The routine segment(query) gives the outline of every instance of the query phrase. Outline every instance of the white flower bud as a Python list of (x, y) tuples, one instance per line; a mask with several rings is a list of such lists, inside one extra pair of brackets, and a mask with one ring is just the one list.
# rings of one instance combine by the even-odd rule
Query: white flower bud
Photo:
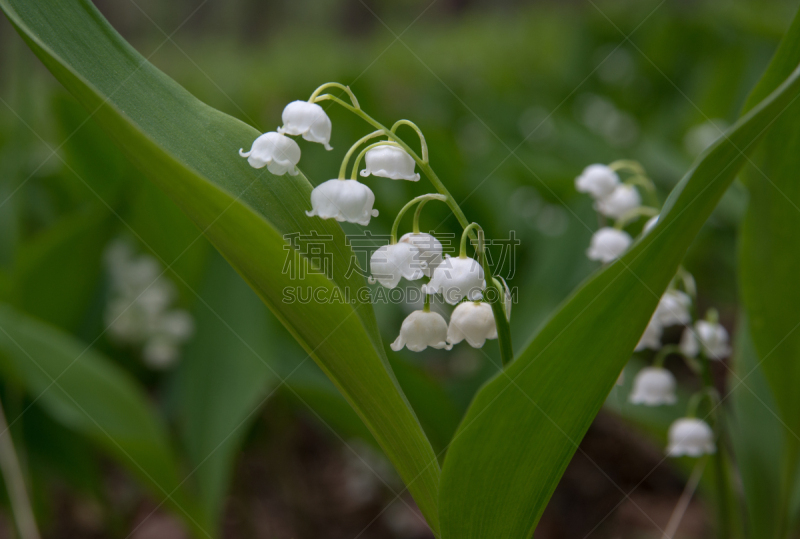
[(691, 319), (691, 315), (689, 310), (691, 306), (691, 298), (684, 292), (677, 290), (668, 290), (661, 298), (655, 312), (655, 316), (663, 328), (673, 325), (682, 325), (690, 323)]
[(635, 187), (623, 184), (616, 187), (610, 194), (603, 198), (597, 200), (595, 204), (595, 209), (602, 214), (610, 218), (619, 219), (631, 210), (635, 209), (641, 205), (641, 198)]
[(476, 260), (469, 258), (452, 257), (445, 255), (444, 261), (437, 266), (429, 283), (421, 288), (424, 293), (431, 294), (442, 293), (444, 300), (453, 306), (465, 298), (475, 301), (482, 298), (482, 292), (486, 287), (483, 270)]
[(179, 358), (180, 352), (177, 344), (173, 339), (161, 335), (157, 335), (147, 340), (142, 351), (143, 359), (148, 366), (155, 369), (165, 369), (175, 364)]
[(283, 126), (278, 128), (278, 133), (292, 135), (301, 135), (305, 140), (323, 144), (327, 151), (333, 148), (329, 145), (332, 127), (331, 120), (320, 105), (303, 101), (295, 101), (288, 104), (284, 109), (282, 115)]
[(194, 333), (194, 321), (191, 315), (187, 311), (180, 309), (176, 309), (162, 313), (156, 318), (154, 331), (171, 338), (178, 342), (183, 342), (189, 339)]
[(697, 338), (702, 346), (704, 352), (709, 359), (719, 360), (729, 355), (731, 351), (728, 342), (728, 334), (724, 327), (718, 323), (710, 322), (706, 320), (701, 320), (695, 323), (695, 330), (697, 334)]
[(452, 345), (447, 343), (447, 324), (443, 317), (437, 313), (418, 310), (413, 312), (403, 321), (399, 335), (391, 345), (392, 350), (399, 351), (405, 346), (410, 350), (417, 352), (425, 350), (428, 346), (439, 349), (451, 349)]
[(409, 243), (396, 243), (398, 244), (380, 246), (371, 256), (370, 263), (373, 279), (377, 281), (384, 286), (391, 289), (396, 287), (402, 276), (409, 280), (416, 280), (423, 277), (424, 263), (420, 261), (419, 250)]
[(402, 148), (392, 145), (382, 145), (369, 149), (365, 156), (366, 168), (359, 173), (364, 177), (371, 175), (399, 180), (419, 181), (420, 177), (419, 173), (414, 173), (415, 163), (414, 159)]
[(424, 263), (423, 270), (424, 275), (430, 277), (435, 269), (442, 261), (442, 254), (443, 248), (441, 243), (433, 235), (425, 233), (407, 233), (400, 238), (399, 243), (408, 243), (416, 247), (419, 251), (419, 261)]
[(676, 382), (674, 377), (671, 372), (663, 368), (657, 367), (648, 367), (643, 369), (638, 373), (633, 382), (633, 388), (629, 400), (632, 404), (643, 404), (649, 406), (656, 406), (666, 404), (670, 405), (675, 403), (677, 399), (675, 394)]
[(657, 350), (661, 348), (662, 327), (657, 318), (655, 312), (650, 320), (634, 350), (637, 352), (649, 348), (653, 350)]
[(669, 443), (666, 451), (668, 456), (677, 457), (684, 456), (699, 457), (705, 454), (713, 454), (716, 450), (713, 431), (706, 422), (695, 418), (682, 418), (677, 420), (670, 426), (668, 434)]
[(679, 348), (683, 354), (687, 357), (693, 358), (697, 356), (700, 350), (700, 346), (696, 338), (693, 327), (687, 326), (683, 331), (679, 344)]
[(606, 263), (610, 262), (620, 257), (630, 246), (632, 242), (631, 236), (625, 232), (611, 227), (604, 227), (595, 232), (591, 240), (590, 246), (587, 251), (588, 258)]
[(343, 180), (333, 179), (316, 186), (311, 194), (312, 210), (305, 213), (310, 217), (317, 216), (324, 219), (334, 218), (338, 221), (345, 221), (367, 226), (372, 216), (377, 218), (379, 211), (373, 209), (375, 197), (372, 191), (365, 185), (355, 180)]
[(447, 341), (453, 345), (465, 340), (474, 348), (482, 348), (487, 339), (496, 339), (498, 335), (492, 308), (488, 303), (468, 301), (458, 305), (452, 313), (447, 334)]
[(600, 164), (593, 164), (585, 168), (581, 174), (575, 180), (576, 191), (587, 193), (596, 199), (601, 199), (609, 196), (620, 183), (619, 175), (608, 166)]
[(297, 165), (301, 156), (301, 150), (295, 141), (277, 132), (267, 132), (258, 137), (253, 143), (250, 152), (245, 152), (240, 148), (239, 155), (247, 158), (249, 164), (256, 169), (267, 167), (270, 173), (277, 175), (283, 175), (287, 172), (291, 175), (298, 175)]

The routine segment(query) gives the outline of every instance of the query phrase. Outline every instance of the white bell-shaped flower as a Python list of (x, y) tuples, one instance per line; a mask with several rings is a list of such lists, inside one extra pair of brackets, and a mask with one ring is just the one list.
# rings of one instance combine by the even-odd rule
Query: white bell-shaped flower
[(619, 219), (631, 210), (635, 209), (641, 205), (641, 198), (636, 188), (630, 185), (621, 184), (614, 189), (610, 194), (596, 201), (595, 205), (595, 209), (602, 214), (610, 218)]
[(587, 193), (596, 199), (601, 199), (609, 196), (620, 183), (620, 179), (617, 173), (612, 169), (606, 165), (600, 164), (592, 164), (585, 168), (579, 176), (575, 180), (576, 191)]
[(588, 258), (608, 263), (620, 257), (630, 246), (632, 242), (631, 236), (625, 232), (611, 227), (604, 227), (595, 232), (591, 239), (590, 246), (587, 251)]
[(330, 119), (322, 107), (318, 104), (305, 101), (295, 101), (288, 104), (284, 109), (282, 115), (283, 126), (278, 128), (278, 133), (292, 135), (301, 135), (306, 141), (322, 143), (327, 150), (331, 150), (330, 141), (332, 126)]
[(690, 306), (691, 308), (691, 298), (684, 292), (677, 290), (669, 290), (664, 293), (659, 302), (655, 312), (655, 316), (663, 327), (667, 327), (673, 325), (682, 325), (690, 323), (691, 319)]
[(633, 404), (641, 404), (649, 406), (668, 405), (674, 404), (677, 400), (675, 395), (676, 383), (675, 379), (671, 372), (663, 368), (657, 367), (646, 367), (639, 372), (634, 379), (632, 392), (628, 400)]
[(483, 270), (476, 260), (469, 258), (451, 257), (445, 254), (445, 259), (437, 266), (429, 283), (421, 288), (423, 293), (432, 294), (441, 293), (445, 301), (453, 306), (465, 298), (476, 301), (482, 298), (482, 292), (486, 287)]
[(397, 180), (419, 181), (420, 175), (414, 172), (416, 161), (402, 148), (392, 145), (380, 145), (368, 150), (365, 156), (366, 168), (359, 173), (364, 177), (371, 175)]
[(258, 137), (253, 143), (250, 152), (245, 152), (240, 148), (239, 155), (247, 158), (249, 164), (256, 169), (267, 167), (270, 173), (277, 175), (283, 175), (287, 172), (291, 175), (298, 175), (297, 165), (301, 157), (301, 150), (297, 143), (289, 137), (277, 132), (267, 132)]
[(719, 360), (729, 355), (731, 351), (729, 344), (729, 339), (727, 331), (721, 324), (705, 320), (701, 320), (695, 323), (696, 335), (707, 357), (714, 360)]
[(693, 358), (697, 356), (700, 350), (700, 345), (698, 342), (693, 327), (687, 326), (683, 331), (679, 344), (680, 351), (687, 357)]
[(422, 268), (424, 275), (430, 277), (436, 268), (442, 261), (442, 257), (443, 247), (439, 240), (432, 235), (427, 233), (407, 233), (400, 238), (399, 243), (407, 243), (415, 246), (418, 250), (418, 257), (420, 262), (424, 264)]
[(669, 429), (668, 436), (669, 443), (667, 449), (668, 456), (677, 457), (684, 456), (695, 457), (699, 457), (705, 454), (713, 454), (716, 450), (714, 439), (714, 434), (710, 426), (704, 421), (694, 418), (681, 418), (672, 423)]
[(398, 243), (379, 247), (371, 256), (370, 263), (373, 279), (377, 281), (384, 286), (391, 289), (396, 287), (402, 276), (409, 280), (416, 280), (423, 277), (424, 262), (420, 262), (419, 250), (413, 245), (409, 243)]
[(333, 179), (316, 186), (311, 194), (312, 210), (305, 213), (310, 217), (317, 216), (324, 219), (334, 218), (338, 221), (345, 221), (367, 226), (372, 217), (378, 216), (379, 212), (373, 209), (375, 198), (374, 193), (365, 185), (355, 180), (345, 180)]
[(487, 339), (496, 339), (498, 335), (492, 308), (488, 303), (468, 301), (459, 304), (454, 310), (451, 316), (447, 334), (447, 341), (453, 345), (465, 340), (474, 348), (482, 348)]
[(637, 352), (648, 348), (654, 350), (659, 350), (661, 347), (661, 340), (663, 328), (656, 316), (655, 312), (650, 320), (634, 350)]
[(422, 310), (417, 310), (412, 313), (403, 321), (398, 338), (390, 345), (393, 351), (400, 351), (405, 345), (409, 350), (417, 352), (425, 350), (428, 346), (439, 349), (451, 349), (452, 345), (447, 343), (447, 335), (448, 329), (446, 321), (440, 314), (433, 312), (426, 312)]

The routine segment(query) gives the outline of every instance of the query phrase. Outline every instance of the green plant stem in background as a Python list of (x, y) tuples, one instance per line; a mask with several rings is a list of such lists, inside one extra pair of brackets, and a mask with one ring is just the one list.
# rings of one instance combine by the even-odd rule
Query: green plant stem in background
[(15, 521), (21, 539), (40, 539), (40, 535), (38, 530), (21, 467), (18, 459), (1, 401), (0, 403), (0, 464), (5, 482), (6, 489), (10, 500)]
[[(710, 400), (711, 412), (713, 419), (713, 426), (717, 441), (717, 452), (713, 457), (717, 495), (717, 508), (718, 514), (717, 530), (719, 539), (729, 539), (731, 530), (729, 503), (731, 493), (726, 464), (725, 452), (726, 452), (724, 429), (724, 422), (720, 417), (720, 409), (721, 405)], [(706, 354), (701, 354), (700, 363), (704, 392), (716, 392), (710, 369), (710, 362)]]
[[(330, 100), (359, 116), (372, 126), (382, 131), (391, 139), (410, 154), (440, 194), (446, 197), (446, 202), (462, 227), (466, 229), (470, 224), (463, 211), (431, 167), (427, 160), (427, 148), (418, 126), (407, 120), (401, 120), (394, 125), (393, 130), (401, 124), (410, 125), (420, 134), (424, 159), (420, 156), (392, 130), (388, 129), (357, 106), (350, 105), (341, 99), (330, 94), (319, 95), (325, 87), (334, 86), (344, 88), (355, 102), (355, 98), (350, 89), (332, 82), (317, 89), (312, 95), (311, 102)], [(500, 299), (505, 292), (502, 288), (497, 286), (491, 278), (492, 274), (485, 257), (483, 267), (488, 286), (494, 287), (497, 293), (488, 301), (492, 306), (496, 322), (502, 362), (505, 366), (514, 359), (509, 322)]]

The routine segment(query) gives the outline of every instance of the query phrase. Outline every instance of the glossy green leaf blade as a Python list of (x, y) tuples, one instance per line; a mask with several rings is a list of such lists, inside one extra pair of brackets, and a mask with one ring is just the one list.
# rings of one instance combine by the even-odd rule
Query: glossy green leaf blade
[(25, 315), (6, 305), (0, 305), (0, 367), (6, 375), (22, 384), (36, 402), (60, 423), (91, 438), (149, 486), (157, 501), (166, 500), (198, 531), (208, 528), (204, 515), (181, 491), (178, 469), (165, 428), (143, 392), (129, 375), (82, 343), (57, 329)]
[(789, 79), (710, 148), (675, 188), (664, 206), (657, 226), (618, 261), (600, 271), (571, 296), (507, 370), (501, 373), (479, 391), (460, 427), (446, 459), (442, 478), (440, 506), (443, 537), (457, 539), (494, 537), (529, 539), (569, 460), (615, 382), (688, 247), (746, 159), (740, 149), (749, 151), (800, 92), (800, 71), (795, 70)]
[[(748, 207), (740, 232), (739, 255), (739, 275), (742, 300), (750, 322), (753, 344), (758, 356), (762, 359), (761, 368), (772, 390), (775, 401), (788, 430), (784, 432), (790, 453), (784, 455), (787, 467), (796, 468), (800, 445), (797, 440), (800, 428), (800, 311), (797, 307), (800, 301), (800, 288), (797, 284), (800, 261), (800, 182), (797, 177), (800, 166), (800, 99), (777, 120), (742, 176), (750, 195)], [(747, 108), (768, 91), (800, 62), (800, 15), (797, 16), (760, 82), (749, 98)], [(784, 477), (794, 477), (795, 469), (785, 469)], [(789, 485), (784, 485), (784, 495), (788, 497)]]
[[(431, 447), (388, 366), (371, 305), (359, 302), (358, 289), (366, 285), (355, 271), (349, 279), (344, 276), (351, 256), (340, 227), (334, 222), (305, 217), (312, 186), (301, 176), (274, 177), (265, 172), (252, 170), (236, 153), (240, 147), (249, 147), (259, 133), (243, 123), (201, 103), (142, 57), (117, 34), (88, 0), (67, 0), (56, 2), (30, 2), (19, 0), (0, 0), (0, 6), (43, 64), (71, 91), (130, 158), (179, 205), (276, 314), (348, 399), (398, 470), (432, 527), (438, 529), (438, 463)], [(310, 234), (331, 235), (333, 281), (320, 274), (310, 274), (302, 281), (293, 281), (282, 269), (287, 254), (284, 234)], [(285, 302), (283, 288), (300, 285), (316, 290), (318, 297), (343, 297), (343, 290), (349, 288), (351, 303)]]
[(730, 399), (733, 404), (733, 417), (729, 423), (732, 443), (743, 486), (744, 497), (747, 509), (747, 523), (748, 537), (770, 538), (779, 537), (779, 525), (784, 516), (780, 516), (781, 467), (783, 444), (783, 429), (771, 391), (761, 368), (760, 361), (753, 344), (747, 319), (743, 315), (738, 323), (733, 375), (729, 377)]
[(175, 374), (175, 393), (173, 397), (178, 409), (178, 418), (192, 475), (192, 483), (197, 485), (201, 504), (211, 520), (218, 520), (241, 441), (278, 379), (276, 372), (265, 360), (270, 357), (270, 330), (267, 312), (262, 302), (221, 257), (215, 256), (212, 261), (195, 312), (196, 336), (186, 349)]

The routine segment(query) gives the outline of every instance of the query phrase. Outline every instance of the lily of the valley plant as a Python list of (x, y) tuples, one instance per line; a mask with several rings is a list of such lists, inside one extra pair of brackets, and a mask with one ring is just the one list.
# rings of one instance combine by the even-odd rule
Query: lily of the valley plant
[[(264, 133), (254, 141), (249, 151), (238, 150), (254, 168), (266, 168), (275, 175), (296, 174), (301, 155), (300, 146), (289, 136), (302, 136), (305, 140), (320, 143), (329, 151), (332, 123), (320, 102), (330, 101), (357, 115), (377, 130), (356, 141), (345, 154), (338, 176), (315, 187), (311, 194), (308, 216), (353, 223), (368, 227), (371, 218), (378, 215), (374, 192), (357, 178), (373, 177), (418, 182), (421, 176), (415, 170), (418, 166), (438, 192), (415, 197), (399, 211), (392, 226), (389, 244), (379, 247), (370, 258), (372, 276), (369, 280), (394, 289), (403, 278), (409, 281), (425, 280), (421, 287), (425, 297), (424, 308), (413, 312), (405, 319), (391, 348), (397, 352), (403, 348), (418, 352), (430, 347), (450, 350), (454, 345), (463, 341), (476, 348), (482, 347), (487, 339), (499, 339), (503, 363), (509, 362), (513, 356), (509, 327), (511, 297), (503, 278), (493, 277), (487, 261), (484, 233), (479, 224), (469, 222), (461, 209), (429, 164), (427, 143), (421, 129), (410, 120), (399, 120), (390, 128), (385, 127), (362, 110), (353, 92), (339, 83), (327, 83), (316, 89), (307, 101), (294, 101), (286, 106), (282, 115), (283, 125), (274, 132)], [(419, 222), (424, 206), (431, 201), (439, 201), (447, 204), (463, 228), (458, 257), (442, 256), (442, 245), (432, 234), (420, 232)], [(457, 305), (448, 324), (442, 315), (431, 311), (431, 303), (439, 294), (447, 304)], [(421, 149), (419, 155), (396, 133), (402, 125), (414, 129)], [(415, 207), (411, 231), (398, 238), (398, 231), (403, 214)], [(324, 91), (330, 88), (344, 89), (350, 99), (350, 104)], [(468, 243), (471, 238), (475, 240), (477, 260), (468, 256)]]

